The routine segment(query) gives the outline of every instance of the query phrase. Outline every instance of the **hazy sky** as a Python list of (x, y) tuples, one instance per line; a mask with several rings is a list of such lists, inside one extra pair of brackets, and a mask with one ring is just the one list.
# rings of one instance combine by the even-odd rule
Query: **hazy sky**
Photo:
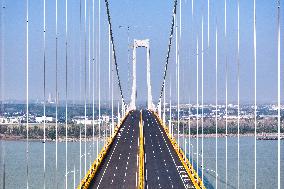
[[(218, 103), (225, 103), (225, 65), (227, 59), (228, 67), (228, 103), (235, 103), (237, 99), (237, 0), (227, 0), (227, 36), (225, 40), (224, 29), (224, 1), (210, 1), (210, 26), (209, 32), (210, 38), (208, 47), (208, 37), (207, 0), (194, 1), (193, 16), (192, 15), (192, 0), (182, 0), (182, 35), (180, 47), (180, 96), (182, 102), (188, 102), (190, 97), (192, 103), (196, 103), (196, 49), (197, 37), (201, 51), (201, 21), (204, 16), (204, 102), (215, 103), (215, 32), (217, 26), (218, 32)], [(156, 102), (160, 92), (168, 42), (173, 5), (173, 1), (131, 0), (110, 0), (110, 9), (112, 20), (115, 44), (122, 86), (126, 100), (130, 99), (131, 80), (128, 76), (132, 74), (132, 48), (130, 48), (130, 64), (128, 64), (128, 38), (126, 26), (130, 26), (129, 38), (132, 46), (134, 38), (139, 39), (149, 38), (151, 49), (151, 80), (153, 97)], [(1, 86), (2, 99), (25, 100), (26, 90), (26, 1), (0, 0), (5, 9), (1, 8)], [(87, 92), (88, 99), (92, 99), (92, 91), (93, 82), (89, 82), (89, 20), (90, 22), (90, 60), (94, 57), (95, 63), (91, 62), (91, 81), (93, 65), (95, 72), (95, 100), (98, 96), (96, 66), (99, 62), (98, 53), (98, 0), (95, 0), (94, 41), (93, 38), (92, 1), (87, 0), (86, 25), (86, 34), (84, 16), (85, 0), (81, 1), (82, 5), (81, 34), (80, 30), (80, 0), (68, 0), (68, 87), (69, 99), (83, 100), (85, 95), (84, 85), (85, 71), (85, 40), (86, 38)], [(257, 1), (256, 11), (257, 57), (257, 103), (277, 102), (277, 1), (267, 0)], [(30, 85), (29, 96), (30, 100), (43, 99), (43, 0), (30, 0), (29, 11), (29, 81)], [(242, 103), (252, 103), (254, 90), (253, 43), (253, 0), (240, 0), (240, 97)], [(55, 0), (46, 0), (46, 93), (55, 96)], [(59, 97), (64, 100), (65, 96), (65, 0), (58, 0), (58, 55)], [(101, 96), (103, 100), (109, 99), (108, 70), (108, 28), (105, 5), (104, 1), (101, 1), (101, 54), (100, 58), (101, 72)], [(138, 101), (146, 101), (147, 94), (146, 77), (146, 49), (137, 49), (137, 87)], [(169, 85), (171, 77), (172, 99), (176, 100), (175, 40), (173, 40), (166, 91), (167, 100), (169, 100)], [(201, 54), (199, 60), (199, 99), (201, 99)], [(281, 80), (282, 100), (284, 96), (284, 81), (282, 76)], [(281, 30), (283, 31), (284, 14), (282, 10), (281, 17)], [(117, 99), (119, 94), (115, 80), (115, 95)], [(281, 53), (281, 64), (283, 65), (284, 58), (282, 46)], [(282, 34), (281, 44), (284, 44), (284, 38)], [(282, 65), (281, 74), (284, 75), (284, 69)], [(95, 45), (92, 49), (93, 40)]]

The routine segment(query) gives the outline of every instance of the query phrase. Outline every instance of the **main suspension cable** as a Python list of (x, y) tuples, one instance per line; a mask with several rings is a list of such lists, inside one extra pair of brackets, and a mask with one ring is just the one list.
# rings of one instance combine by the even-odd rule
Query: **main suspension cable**
[(117, 77), (118, 81), (118, 85), (119, 87), (120, 93), (122, 100), (124, 107), (125, 105), (125, 104), (122, 88), (120, 79), (119, 74), (119, 69), (118, 67), (116, 54), (114, 40), (112, 28), (111, 18), (110, 15), (109, 4), (108, 0), (105, 0), (107, 14), (109, 27), (110, 36), (112, 48), (114, 61), (115, 66), (116, 70)]
[(171, 51), (172, 41), (174, 30), (177, 8), (177, 0), (174, 0), (174, 5), (172, 18), (171, 25), (171, 29), (169, 39), (168, 49), (167, 51), (166, 62), (164, 72), (162, 87), (160, 93), (158, 105), (159, 106), (161, 102), (161, 100), (163, 93), (167, 71), (169, 60), (170, 53)]

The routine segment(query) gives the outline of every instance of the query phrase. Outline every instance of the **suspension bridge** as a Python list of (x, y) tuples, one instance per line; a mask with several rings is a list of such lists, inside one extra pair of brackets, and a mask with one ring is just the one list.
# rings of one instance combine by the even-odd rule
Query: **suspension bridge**
[[(106, 144), (91, 167), (78, 188), (158, 188), (205, 188), (201, 180), (191, 164), (187, 157), (182, 151), (172, 135), (161, 119), (161, 99), (164, 88), (167, 70), (168, 58), (170, 55), (172, 35), (174, 31), (174, 27), (177, 5), (177, 1), (174, 1), (174, 4), (167, 58), (160, 98), (157, 110), (155, 107), (152, 98), (150, 70), (150, 40), (134, 40), (133, 49), (133, 66), (131, 103), (127, 106), (124, 102), (116, 60), (116, 56), (114, 43), (110, 13), (108, 1), (105, 1), (106, 5), (112, 48), (122, 102), (122, 109), (127, 109), (121, 111), (126, 114), (122, 120), (115, 129), (113, 136)], [(140, 113), (136, 109), (137, 86), (136, 75), (136, 48), (146, 48), (147, 66), (147, 111), (141, 110)], [(159, 112), (159, 115), (154, 112)]]
[[(161, 99), (164, 89), (174, 29), (177, 6), (177, 0), (174, 1), (171, 24), (167, 56), (160, 98), (157, 107), (153, 104), (150, 74), (150, 39), (141, 40), (135, 39), (133, 46), (133, 66), (131, 102), (127, 105), (125, 100), (118, 68), (117, 57), (113, 33), (110, 10), (108, 1), (106, 0), (105, 3), (108, 25), (109, 41), (109, 83), (110, 81), (110, 69), (116, 73), (118, 87), (122, 104), (121, 109), (122, 119), (118, 118), (116, 128), (113, 116), (113, 85), (112, 88), (112, 123), (109, 132), (109, 136), (105, 138), (104, 145), (100, 153), (97, 152), (97, 158), (87, 170), (87, 153), (84, 154), (85, 160), (85, 167), (86, 174), (77, 188), (168, 188), (205, 188), (201, 180), (184, 153), (175, 140), (173, 133), (169, 132), (168, 128), (161, 119)], [(91, 67), (90, 62), (95, 60), (91, 56), (90, 23), (91, 1), (84, 1), (84, 29), (85, 37), (83, 41), (85, 50), (84, 63), (85, 106), (85, 119), (83, 123), (85, 132), (85, 151), (86, 149), (87, 111), (88, 101), (88, 92), (91, 93)], [(136, 81), (136, 48), (146, 48), (147, 62), (147, 110), (137, 110), (136, 103), (137, 94)], [(68, 49), (69, 45), (68, 36), (68, 0), (65, 4), (65, 95), (65, 124), (66, 154), (65, 158), (66, 164), (66, 181), (65, 185), (67, 188), (68, 182), (67, 177), (68, 173), (76, 173), (75, 169), (71, 172), (67, 170), (68, 154), (68, 64)], [(56, 67), (56, 97), (55, 101), (56, 105), (56, 157), (57, 159), (58, 121), (58, 48), (58, 2), (56, 1), (56, 55), (55, 59)], [(44, 0), (43, 5), (43, 87), (44, 99), (46, 99), (46, 8), (46, 3)], [(29, 84), (29, 19), (30, 9), (28, 0), (26, 3), (26, 20), (27, 32), (26, 39), (27, 55), (26, 59), (27, 63), (27, 88)], [(43, 140), (44, 150), (44, 189), (46, 186), (46, 146), (46, 112), (47, 102), (43, 100), (43, 116), (44, 136)], [(27, 159), (29, 148), (29, 114), (27, 114), (26, 121), (27, 147)], [(81, 0), (80, 2), (80, 29), (82, 25), (81, 20), (83, 9)], [(94, 144), (94, 95), (93, 97), (93, 146)], [(87, 56), (87, 24), (89, 32), (89, 41), (88, 39), (89, 51)], [(29, 90), (27, 90), (27, 105), (26, 109), (29, 113)], [(94, 34), (94, 0), (93, 3), (93, 36)], [(80, 158), (82, 157), (81, 152), (81, 128), (80, 131)], [(99, 136), (101, 133), (101, 120), (99, 120)], [(27, 166), (27, 175), (30, 172), (28, 164)], [(101, 117), (99, 100), (99, 118)], [(2, 185), (5, 189), (5, 177)], [(2, 10), (6, 9), (4, 1)], [(29, 186), (29, 179), (27, 179), (27, 189)], [(111, 58), (114, 65), (111, 69)], [(56, 160), (56, 170), (59, 168)], [(101, 64), (97, 64), (99, 71)], [(80, 174), (82, 173), (80, 160)], [(93, 81), (95, 76), (93, 72), (92, 77)], [(100, 55), (100, 43), (98, 53)], [(93, 82), (93, 94), (94, 92), (94, 80)], [(99, 8), (101, 5), (101, 1), (99, 1)], [(87, 22), (87, 11), (89, 17)], [(100, 72), (97, 77), (100, 79)], [(99, 29), (99, 39), (101, 34)], [(100, 91), (100, 81), (98, 87)]]
[[(32, 184), (31, 140), (36, 123), (40, 123), (42, 127), (42, 182), (41, 188), (71, 188), (71, 172), (74, 176), (72, 188), (137, 188), (141, 189), (162, 188), (228, 188), (242, 188), (240, 164), (240, 127), (241, 123), (240, 94), (240, 0), (236, 0), (235, 4), (229, 2), (230, 8), (236, 8), (236, 31), (228, 29), (231, 25), (227, 23), (228, 1), (224, 0), (222, 20), (212, 13), (217, 14), (219, 3), (203, 0), (200, 8), (194, 0), (173, 0), (168, 21), (167, 40), (162, 44), (166, 45), (163, 62), (160, 81), (158, 87), (151, 82), (152, 51), (157, 46), (151, 43), (152, 39), (133, 37), (133, 41), (130, 40), (130, 29), (137, 26), (123, 26), (115, 27), (115, 20), (112, 16), (112, 2), (108, 0), (80, 0), (75, 2), (54, 0), (53, 4), (45, 0), (42, 0), (41, 53), (41, 73), (33, 76), (31, 70), (38, 68), (29, 58), (35, 52), (32, 40), (34, 32), (30, 26), (36, 22), (36, 18), (33, 14), (35, 3), (31, 0), (25, 0), (21, 14), (25, 15), (25, 72), (25, 109), (24, 114), (19, 122), (25, 133), (25, 168), (25, 188), (30, 188)], [(236, 66), (237, 116), (236, 121), (237, 151), (236, 186), (230, 183), (228, 155), (228, 137), (230, 130), (230, 106), (228, 102), (229, 74), (229, 55), (230, 32), (236, 32)], [(275, 16), (275, 38), (277, 81), (276, 129), (277, 151), (277, 169), (273, 178), (278, 181), (273, 187), (280, 188), (283, 184), (281, 145), (283, 124), (281, 118), (281, 63), (281, 37), (280, 0), (274, 2)], [(213, 169), (208, 168), (204, 156), (204, 130), (206, 122), (206, 107), (204, 99), (204, 58), (208, 55), (206, 61), (213, 64), (207, 71), (215, 71), (211, 80), (215, 80), (209, 88), (215, 92), (213, 119), (211, 123), (214, 127), (214, 142), (210, 144), (210, 151), (214, 151), (215, 164)], [(254, 152), (253, 177), (248, 180), (257, 189), (257, 130), (259, 114), (257, 99), (257, 63), (256, 0), (253, 0), (252, 28), (253, 96), (253, 102), (250, 120), (254, 123)], [(0, 79), (1, 99), (1, 116), (5, 114), (4, 92), (5, 78), (4, 68), (6, 43), (5, 38), (7, 32), (5, 27), (10, 4), (5, 0), (1, 0), (1, 74)], [(137, 82), (140, 70), (137, 71), (138, 49), (146, 50), (146, 79), (147, 91), (145, 96), (147, 104), (142, 108), (137, 102), (140, 91)], [(118, 29), (127, 29), (127, 60), (128, 72), (124, 69), (120, 69), (120, 50), (117, 43)], [(225, 157), (221, 161), (225, 168), (225, 173), (218, 172), (218, 136), (222, 119), (224, 119)], [(31, 99), (33, 88), (41, 92), (42, 100), (39, 104), (42, 108), (42, 115), (34, 124), (33, 103)], [(186, 38), (187, 33), (183, 29), (183, 20), (187, 16), (181, 7), (190, 5), (192, 26), (189, 30), (190, 37)], [(55, 165), (50, 165), (47, 150), (51, 141), (55, 143)], [(224, 83), (225, 97), (225, 105), (218, 104), (218, 88)], [(3, 170), (1, 167), (3, 188), (7, 188), (5, 153), (3, 149)], [(52, 36), (47, 11), (51, 6), (54, 14), (53, 33)], [(190, 71), (186, 72), (181, 64), (183, 56), (188, 58)], [(223, 48), (224, 64), (220, 74), (219, 47)], [(79, 146), (76, 146), (76, 152), (70, 151), (77, 131)], [(183, 48), (184, 38), (191, 42), (188, 48)], [(50, 94), (47, 99), (47, 92), (54, 89), (54, 102)], [(49, 167), (54, 167), (54, 176), (48, 173)], [(205, 18), (207, 22), (207, 37), (204, 33)], [(52, 125), (54, 134), (53, 139), (49, 138)], [(128, 89), (123, 88), (126, 74)], [(214, 183), (208, 182), (208, 175), (213, 177)], [(50, 114), (54, 115), (54, 121), (47, 118)], [(188, 101), (188, 106), (182, 105), (181, 101)], [(188, 75), (192, 80), (188, 81), (184, 75)], [(224, 44), (219, 45), (221, 36)], [(62, 169), (66, 175), (59, 175)], [(192, 75), (196, 76), (194, 85)], [(48, 40), (53, 37), (53, 44)], [(196, 100), (191, 95), (194, 91)], [(74, 99), (79, 99), (78, 106)], [(39, 77), (42, 83), (36, 82)], [(79, 160), (79, 166), (74, 162)], [(75, 165), (70, 167), (70, 161)], [(201, 17), (196, 16), (200, 11)], [(0, 116), (0, 123), (4, 122)], [(215, 55), (210, 57), (209, 52)], [(193, 150), (194, 141), (196, 150)], [(224, 78), (220, 81), (221, 74)], [(223, 107), (224, 112), (220, 113)], [(60, 146), (61, 141), (64, 147)], [(47, 183), (52, 180), (52, 184)]]

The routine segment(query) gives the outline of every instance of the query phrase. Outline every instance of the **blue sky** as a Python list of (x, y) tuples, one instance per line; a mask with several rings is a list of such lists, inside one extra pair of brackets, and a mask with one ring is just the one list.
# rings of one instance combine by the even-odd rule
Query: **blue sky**
[[(182, 0), (182, 35), (180, 62), (181, 102), (188, 102), (189, 97), (192, 102), (196, 103), (196, 40), (199, 39), (199, 47), (201, 47), (201, 25), (202, 15), (204, 19), (204, 48), (207, 49), (204, 54), (204, 101), (208, 103), (215, 103), (215, 31), (217, 26), (219, 32), (218, 39), (219, 78), (218, 97), (220, 104), (225, 102), (225, 64), (227, 58), (228, 68), (228, 103), (235, 103), (237, 99), (237, 0), (227, 0), (227, 40), (224, 36), (224, 1), (210, 1), (210, 45), (207, 47), (207, 0), (194, 1), (193, 16), (191, 10), (192, 0)], [(127, 31), (125, 26), (130, 26), (130, 43), (132, 44), (134, 38), (139, 39), (149, 38), (151, 42), (151, 75), (153, 95), (154, 100), (157, 101), (159, 95), (166, 56), (173, 2), (167, 1), (135, 0), (137, 1), (123, 0), (118, 1), (110, 0), (110, 8), (120, 76), (122, 80), (122, 87), (127, 101), (130, 97), (131, 79), (127, 77), (132, 74), (132, 49), (130, 49), (130, 64), (127, 63), (128, 53)], [(25, 20), (26, 10), (26, 1), (0, 0), (1, 4), (5, 5), (5, 9), (1, 9), (2, 18), (1, 27), (2, 56), (4, 61), (1, 61), (1, 78), (3, 99), (11, 99), (24, 100), (26, 91), (25, 83), (26, 79), (25, 71), (26, 67), (26, 24)], [(277, 98), (277, 1), (267, 0), (256, 1), (257, 28), (257, 103), (275, 103)], [(83, 100), (84, 94), (84, 59), (85, 55), (84, 42), (85, 37), (84, 28), (84, 0), (82, 0), (82, 25), (80, 34), (80, 0), (68, 0), (68, 55), (69, 99)], [(240, 0), (240, 97), (242, 103), (252, 103), (254, 90), (253, 61), (253, 1)], [(43, 100), (43, 1), (30, 0), (29, 43), (30, 52), (29, 57), (30, 68), (29, 72), (30, 88), (30, 100)], [(47, 0), (46, 5), (46, 67), (47, 93), (55, 94), (55, 0)], [(58, 0), (58, 34), (59, 96), (64, 99), (65, 89), (65, 1)], [(108, 27), (106, 17), (105, 3), (101, 0), (101, 82), (102, 90), (101, 95), (103, 100), (109, 100), (108, 83)], [(86, 28), (87, 52), (87, 70), (88, 64), (89, 48), (88, 44), (89, 4), (90, 6), (90, 34), (91, 38), (90, 55), (98, 64), (98, 0), (95, 0), (95, 25), (94, 35), (95, 49), (91, 48), (93, 40), (92, 19), (92, 1), (87, 0), (87, 24)], [(138, 101), (146, 102), (146, 53), (145, 49), (139, 49), (137, 63), (137, 84)], [(169, 97), (169, 85), (171, 77), (172, 89), (172, 100), (176, 100), (175, 61), (175, 39), (171, 55), (167, 85), (166, 96)], [(283, 31), (284, 15), (282, 10), (281, 17), (281, 30)], [(89, 83), (87, 83), (87, 95), (92, 94), (92, 82), (90, 82), (91, 91), (88, 90)], [(119, 98), (117, 86), (115, 86), (115, 98)], [(283, 65), (283, 47), (281, 53), (281, 64)], [(201, 55), (198, 62), (201, 69)], [(284, 73), (283, 66), (281, 71), (283, 77)], [(199, 81), (201, 86), (201, 71)], [(95, 99), (98, 93), (95, 89)], [(282, 100), (284, 92), (282, 87)], [(281, 44), (284, 42), (282, 35)], [(201, 87), (198, 93), (201, 95)], [(282, 86), (284, 81), (282, 76)]]

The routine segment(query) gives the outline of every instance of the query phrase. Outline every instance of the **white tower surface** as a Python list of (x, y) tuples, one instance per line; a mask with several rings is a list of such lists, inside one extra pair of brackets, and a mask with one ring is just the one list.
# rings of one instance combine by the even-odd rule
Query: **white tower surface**
[(137, 92), (136, 85), (136, 48), (137, 48), (141, 47), (146, 48), (147, 52), (147, 91), (148, 91), (147, 95), (148, 99), (147, 104), (148, 109), (152, 110), (154, 107), (152, 100), (151, 86), (150, 73), (150, 50), (149, 39), (141, 40), (134, 39), (133, 54), (133, 79), (132, 92), (130, 106), (130, 110), (132, 110), (136, 109), (136, 90)]

